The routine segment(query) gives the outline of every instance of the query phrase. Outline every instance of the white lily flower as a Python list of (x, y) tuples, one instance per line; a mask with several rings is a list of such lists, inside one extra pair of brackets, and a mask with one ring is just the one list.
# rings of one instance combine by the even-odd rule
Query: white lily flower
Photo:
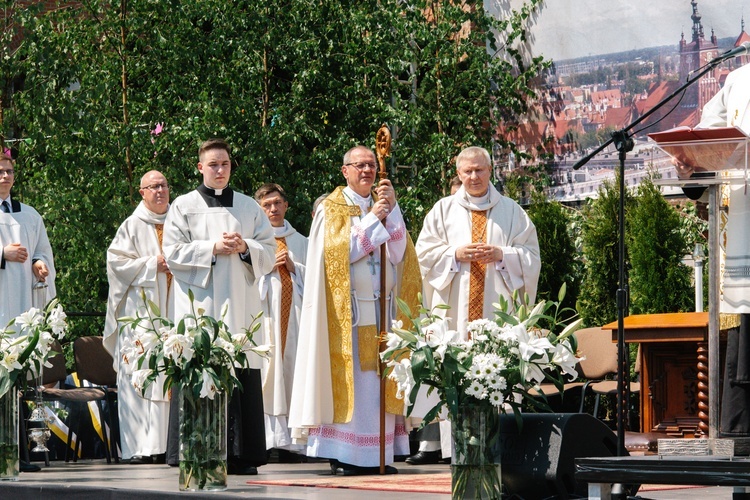
[(555, 346), (551, 361), (554, 364), (560, 367), (563, 372), (571, 377), (571, 381), (577, 378), (578, 374), (575, 367), (579, 360), (572, 352), (567, 342), (563, 342)]
[(427, 345), (434, 349), (437, 359), (442, 360), (444, 356), (448, 346), (459, 339), (459, 335), (457, 331), (453, 330), (448, 330), (447, 326), (448, 324), (446, 319), (440, 319), (424, 327), (424, 339)]
[(131, 381), (134, 388), (142, 393), (145, 388), (146, 379), (154, 372), (149, 369), (134, 370), (131, 376)]
[(210, 374), (204, 369), (202, 372), (202, 385), (200, 393), (200, 398), (208, 398), (212, 400), (217, 392), (217, 388)]

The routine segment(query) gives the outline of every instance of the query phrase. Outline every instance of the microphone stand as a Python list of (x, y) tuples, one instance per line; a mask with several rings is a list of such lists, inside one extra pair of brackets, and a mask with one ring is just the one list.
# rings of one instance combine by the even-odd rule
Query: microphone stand
[(625, 278), (625, 225), (624, 221), (625, 173), (625, 161), (628, 153), (633, 149), (634, 145), (630, 131), (667, 103), (725, 60), (731, 57), (724, 54), (713, 59), (702, 69), (671, 94), (663, 99), (647, 112), (624, 128), (612, 133), (612, 137), (591, 153), (577, 162), (573, 167), (575, 171), (588, 162), (597, 154), (613, 143), (619, 154), (619, 165), (618, 250), (618, 289), (616, 295), (616, 302), (618, 317), (617, 343), (618, 355), (617, 392), (617, 456), (625, 456), (624, 435), (624, 425), (627, 413), (629, 386), (628, 382), (629, 374), (629, 357), (626, 352), (624, 333), (624, 319), (626, 311), (627, 297)]

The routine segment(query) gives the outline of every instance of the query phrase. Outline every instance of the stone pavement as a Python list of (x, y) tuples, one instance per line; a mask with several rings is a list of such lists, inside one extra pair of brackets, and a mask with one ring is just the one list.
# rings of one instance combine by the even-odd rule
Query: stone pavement
[[(240, 498), (303, 500), (341, 500), (355, 498), (359, 500), (375, 500), (390, 496), (415, 500), (450, 500), (450, 495), (422, 493), (391, 493), (380, 491), (356, 489), (279, 486), (247, 485), (247, 479), (280, 479), (300, 477), (320, 477), (330, 473), (327, 463), (285, 464), (270, 464), (260, 468), (259, 476), (229, 476), (229, 487), (225, 492), (194, 493), (178, 491), (178, 469), (164, 465), (148, 465), (108, 464), (103, 460), (83, 460), (76, 463), (52, 462), (49, 468), (40, 463), (42, 471), (34, 473), (22, 473), (18, 482), (0, 482), (0, 499), (17, 500), (36, 499), (51, 500), (68, 498), (79, 500), (123, 500), (135, 498), (146, 500), (154, 499), (167, 500), (179, 498), (209, 498), (218, 500)], [(692, 488), (640, 492), (639, 496), (644, 499), (665, 500), (693, 500), (732, 499), (732, 489), (725, 487)], [(410, 466), (400, 462), (397, 466), (403, 473), (428, 472), (446, 472), (450, 469), (447, 465)], [(399, 480), (397, 475), (392, 477), (394, 481)]]

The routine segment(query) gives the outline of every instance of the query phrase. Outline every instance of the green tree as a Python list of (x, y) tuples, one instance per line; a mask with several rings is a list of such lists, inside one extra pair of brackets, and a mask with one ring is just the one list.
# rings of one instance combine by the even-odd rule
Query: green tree
[[(619, 191), (615, 183), (606, 182), (599, 188), (598, 197), (590, 202), (583, 210), (582, 243), (585, 271), (578, 301), (577, 308), (585, 326), (600, 326), (615, 320), (617, 316), (616, 294), (619, 286), (618, 281), (619, 269), (618, 262), (618, 233)], [(625, 203), (627, 209), (631, 196), (626, 192)]]
[(578, 256), (570, 230), (571, 220), (566, 208), (561, 203), (542, 200), (535, 200), (526, 211), (537, 229), (542, 264), (538, 288), (537, 300), (557, 300), (557, 294), (563, 284), (566, 284), (566, 295), (561, 307), (575, 308), (579, 293), (579, 286), (581, 281), (582, 263)]
[[(418, 232), (424, 214), (442, 194), (435, 186), (445, 186), (454, 169), (453, 158), (466, 145), (509, 146), (492, 134), (501, 120), (510, 120), (526, 109), (533, 92), (531, 83), (546, 65), (540, 58), (527, 61), (521, 51), (528, 21), (541, 0), (529, 0), (500, 19), (490, 18), (479, 3), (385, 0), (320, 1), (292, 0), (219, 1), (84, 0), (80, 3), (0, 1), (5, 9), (6, 41), (23, 32), (22, 42), (0, 60), (0, 73), (7, 94), (0, 134), (13, 142), (19, 173), (17, 196), (37, 208), (45, 218), (56, 257), (59, 294), (67, 310), (103, 312), (107, 291), (104, 252), (117, 227), (138, 202), (137, 184), (141, 175), (154, 167), (168, 176), (174, 197), (195, 187), (199, 179), (195, 167), (199, 141), (216, 135), (226, 138), (233, 146), (236, 166), (231, 183), (239, 190), (251, 193), (266, 180), (281, 183), (291, 196), (290, 221), (303, 232), (309, 227), (311, 201), (342, 182), (339, 167), (344, 152), (356, 143), (373, 144), (375, 131), (384, 122), (391, 124), (394, 139), (390, 173), (413, 232)], [(101, 321), (74, 321), (75, 335), (101, 331)]]
[(631, 268), (629, 279), (630, 283), (630, 313), (639, 314), (689, 311), (694, 308), (693, 288), (691, 284), (691, 269), (681, 262), (684, 256), (693, 252), (681, 231), (680, 214), (666, 201), (658, 187), (648, 178), (639, 184), (634, 202), (627, 213), (628, 227), (627, 242)]

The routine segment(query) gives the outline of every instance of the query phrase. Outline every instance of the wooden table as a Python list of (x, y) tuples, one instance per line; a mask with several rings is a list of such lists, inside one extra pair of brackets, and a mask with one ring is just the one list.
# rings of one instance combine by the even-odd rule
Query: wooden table
[[(708, 353), (707, 348), (709, 316), (707, 312), (692, 313), (677, 313), (633, 315), (624, 318), (625, 343), (637, 342), (641, 344), (641, 354), (640, 431), (645, 432), (662, 432), (674, 437), (693, 437), (708, 434)], [(617, 342), (617, 321), (602, 327), (612, 331), (612, 341)]]

